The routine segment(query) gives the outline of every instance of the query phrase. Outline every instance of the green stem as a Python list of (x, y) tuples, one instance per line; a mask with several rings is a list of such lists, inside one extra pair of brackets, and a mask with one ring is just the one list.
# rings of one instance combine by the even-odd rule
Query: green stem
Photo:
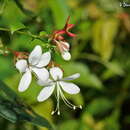
[[(39, 38), (40, 40), (40, 36), (35, 35), (28, 31), (27, 32), (23, 31), (16, 31), (16, 33), (23, 34), (27, 35), (34, 38)], [(10, 32), (10, 29), (0, 27), (1, 32), (2, 31), (5, 31)]]

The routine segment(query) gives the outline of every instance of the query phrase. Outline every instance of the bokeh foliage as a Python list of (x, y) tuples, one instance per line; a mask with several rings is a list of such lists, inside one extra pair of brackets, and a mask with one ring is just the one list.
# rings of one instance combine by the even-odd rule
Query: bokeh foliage
[[(75, 24), (75, 27), (72, 31), (76, 33), (77, 37), (73, 39), (67, 39), (71, 45), (72, 60), (68, 62), (63, 61), (57, 52), (54, 56), (55, 61), (64, 69), (65, 75), (69, 75), (79, 71), (81, 77), (75, 81), (81, 89), (81, 93), (74, 96), (66, 95), (70, 100), (76, 104), (83, 104), (83, 110), (71, 111), (61, 101), (61, 116), (51, 116), (51, 111), (55, 106), (54, 96), (50, 99), (42, 103), (39, 103), (35, 100), (42, 87), (37, 86), (35, 82), (33, 82), (28, 90), (24, 93), (20, 93), (16, 90), (21, 76), (19, 75), (14, 66), (12, 55), (6, 56), (0, 55), (0, 79), (20, 96), (23, 101), (35, 110), (35, 112), (46, 118), (51, 122), (54, 123), (57, 130), (126, 130), (130, 129), (130, 62), (130, 15), (129, 17), (130, 8), (126, 8), (120, 7), (120, 1), (116, 0), (94, 0), (90, 1), (84, 0), (15, 0), (0, 0), (0, 47), (7, 46), (16, 50), (27, 51), (31, 51), (34, 45), (39, 44), (43, 46), (46, 44), (46, 40), (44, 36), (49, 34), (56, 29), (60, 29), (64, 26), (67, 16), (71, 15), (71, 20), (70, 22)], [(24, 122), (18, 122), (13, 124), (2, 118), (0, 120), (0, 129), (9, 130), (25, 129), (26, 130), (45, 130), (42, 127), (34, 126)], [(1, 105), (0, 101), (0, 110), (2, 110)]]

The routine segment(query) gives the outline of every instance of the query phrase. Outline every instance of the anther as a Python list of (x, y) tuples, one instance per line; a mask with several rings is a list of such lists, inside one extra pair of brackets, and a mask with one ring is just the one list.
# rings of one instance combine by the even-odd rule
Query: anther
[(52, 110), (51, 115), (54, 115), (55, 112), (53, 111)]
[(60, 115), (60, 111), (58, 111), (57, 114)]
[(82, 106), (80, 104), (79, 108), (82, 109)]
[(73, 106), (74, 111), (76, 108), (76, 106)]

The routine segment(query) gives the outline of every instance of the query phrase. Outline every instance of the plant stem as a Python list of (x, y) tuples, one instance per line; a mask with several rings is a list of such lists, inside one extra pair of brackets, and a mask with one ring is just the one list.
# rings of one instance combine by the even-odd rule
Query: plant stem
[[(28, 31), (27, 32), (23, 31), (16, 31), (16, 33), (23, 34), (27, 35), (34, 38), (39, 38), (40, 40), (40, 36), (35, 35)], [(10, 29), (0, 27), (1, 32), (2, 31), (5, 31), (10, 32)]]

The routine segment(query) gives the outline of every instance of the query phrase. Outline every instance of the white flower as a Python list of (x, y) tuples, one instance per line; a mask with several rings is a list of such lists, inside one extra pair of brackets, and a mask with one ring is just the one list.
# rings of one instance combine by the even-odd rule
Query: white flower
[(37, 45), (30, 54), (28, 60), (28, 61), (24, 59), (18, 60), (16, 63), (16, 67), (20, 72), (21, 73), (25, 73), (23, 74), (18, 87), (18, 90), (21, 92), (25, 91), (29, 86), (32, 80), (32, 72), (36, 75), (38, 80), (40, 80), (44, 81), (48, 80), (49, 76), (49, 73), (47, 69), (45, 68), (44, 67), (49, 64), (51, 57), (51, 56), (50, 52), (47, 52), (42, 54), (42, 50), (41, 46)]
[(58, 115), (60, 114), (59, 105), (59, 97), (61, 97), (66, 105), (71, 108), (74, 109), (78, 108), (76, 107), (82, 108), (81, 104), (80, 106), (76, 106), (69, 102), (64, 95), (62, 91), (63, 90), (68, 93), (71, 94), (76, 94), (80, 92), (80, 88), (76, 85), (74, 83), (64, 82), (67, 81), (72, 80), (77, 78), (81, 75), (78, 73), (77, 73), (68, 77), (64, 78), (63, 79), (63, 74), (62, 70), (58, 67), (54, 67), (50, 69), (50, 72), (52, 79), (51, 81), (49, 78), (48, 82), (45, 82), (41, 80), (38, 80), (38, 84), (41, 86), (45, 86), (41, 91), (37, 98), (38, 101), (40, 102), (44, 101), (49, 98), (52, 94), (55, 88), (56, 90), (56, 96), (57, 102), (57, 106), (54, 112), (53, 110), (52, 113), (53, 115), (56, 111)]
[(70, 47), (69, 43), (67, 42), (61, 41), (57, 41), (55, 40), (57, 46), (60, 52), (63, 59), (67, 61), (71, 59), (71, 55), (69, 51)]

